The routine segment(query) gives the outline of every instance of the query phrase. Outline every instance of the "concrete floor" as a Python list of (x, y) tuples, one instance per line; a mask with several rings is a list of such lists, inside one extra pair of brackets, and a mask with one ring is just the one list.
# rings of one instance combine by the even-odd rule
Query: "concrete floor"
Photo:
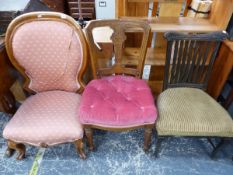
[[(15, 160), (15, 156), (8, 158), (4, 156), (4, 154), (6, 147), (6, 143), (2, 136), (0, 138), (0, 175), (29, 175), (27, 174), (35, 175), (71, 175), (75, 174), (80, 175), (100, 175), (122, 175), (142, 175), (140, 174), (154, 175), (229, 175), (233, 174), (233, 161), (231, 161), (231, 157), (233, 154), (233, 141), (230, 141), (217, 155), (215, 160), (210, 159), (209, 155), (211, 151), (211, 146), (205, 139), (185, 138), (167, 138), (162, 143), (159, 158), (156, 159), (154, 154), (155, 148), (155, 138), (153, 138), (153, 143), (150, 151), (146, 154), (142, 151), (143, 139), (143, 130), (136, 130), (136, 131), (117, 133), (110, 132), (96, 131), (94, 136), (97, 149), (95, 152), (87, 152), (87, 160), (80, 160), (76, 152), (73, 144), (65, 144), (45, 149), (41, 149), (33, 147), (27, 146), (27, 155), (26, 159), (19, 161)], [(3, 113), (0, 113), (0, 129), (1, 133), (9, 117)]]

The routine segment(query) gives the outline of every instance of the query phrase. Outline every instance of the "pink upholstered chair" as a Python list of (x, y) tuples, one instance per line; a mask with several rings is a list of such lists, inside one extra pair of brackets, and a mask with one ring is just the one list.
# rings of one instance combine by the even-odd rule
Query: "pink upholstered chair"
[[(150, 89), (145, 81), (140, 79), (142, 75), (147, 46), (148, 37), (150, 32), (150, 27), (146, 22), (138, 21), (110, 20), (101, 20), (97, 21), (91, 21), (85, 29), (86, 36), (89, 46), (92, 64), (92, 68), (94, 79), (86, 87), (82, 96), (79, 113), (80, 121), (84, 126), (90, 151), (94, 149), (92, 128), (96, 128), (113, 131), (123, 131), (143, 127), (145, 128), (144, 145), (144, 150), (147, 151), (151, 141), (152, 130), (157, 116), (157, 112), (154, 103), (153, 97)], [(141, 45), (137, 47), (131, 48), (128, 47), (130, 42), (127, 38), (130, 34), (135, 34), (136, 31), (136, 35), (141, 36)], [(113, 54), (104, 54), (113, 50)], [(104, 44), (99, 40), (103, 39)]]
[(80, 157), (85, 159), (85, 155), (82, 149), (83, 147), (82, 139), (83, 135), (83, 129), (77, 116), (77, 112), (80, 102), (80, 95), (75, 92), (81, 92), (83, 88), (83, 84), (81, 79), (86, 65), (86, 61), (87, 49), (84, 36), (80, 27), (72, 18), (64, 14), (51, 12), (36, 12), (27, 14), (17, 17), (10, 25), (6, 34), (6, 48), (10, 59), (13, 64), (25, 78), (25, 89), (34, 94), (25, 100), (16, 113), (6, 126), (3, 132), (3, 136), (8, 142), (8, 148), (5, 155), (11, 156), (16, 149), (18, 152), (17, 159), (21, 159), (25, 157), (26, 148), (24, 144), (28, 144), (41, 147), (46, 147), (67, 142), (74, 142)]

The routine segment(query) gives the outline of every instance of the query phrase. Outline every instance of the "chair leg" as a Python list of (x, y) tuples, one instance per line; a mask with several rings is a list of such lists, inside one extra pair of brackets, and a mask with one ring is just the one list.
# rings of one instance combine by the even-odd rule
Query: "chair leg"
[(155, 156), (157, 159), (159, 157), (159, 153), (161, 145), (162, 138), (157, 135), (156, 139), (156, 143)]
[(76, 147), (78, 153), (81, 159), (86, 159), (86, 156), (83, 149), (83, 143), (82, 139), (80, 139), (74, 142), (74, 143)]
[(16, 158), (17, 160), (21, 160), (25, 158), (26, 150), (26, 148), (24, 144), (20, 143), (16, 143), (12, 141), (8, 140), (8, 149), (6, 151), (6, 155), (7, 155), (11, 156), (13, 153), (15, 149), (18, 153)]
[(211, 154), (211, 158), (213, 159), (214, 158), (216, 154), (223, 145), (224, 145), (226, 141), (227, 140), (223, 138), (222, 140), (221, 138), (221, 140), (214, 148)]
[(152, 131), (154, 127), (154, 125), (147, 125), (145, 126), (144, 137), (144, 151), (147, 152), (151, 144)]
[(11, 157), (14, 153), (16, 151), (8, 146), (7, 150), (6, 150), (5, 154), (7, 157)]
[(94, 150), (93, 135), (93, 130), (90, 128), (84, 128), (87, 139), (89, 150), (92, 151)]

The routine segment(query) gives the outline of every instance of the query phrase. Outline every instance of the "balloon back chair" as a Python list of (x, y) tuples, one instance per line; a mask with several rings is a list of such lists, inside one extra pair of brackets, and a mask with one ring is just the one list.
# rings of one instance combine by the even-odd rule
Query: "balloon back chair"
[(25, 144), (41, 147), (46, 147), (68, 142), (74, 142), (80, 157), (85, 159), (85, 155), (82, 149), (83, 147), (82, 139), (83, 135), (83, 128), (79, 121), (77, 114), (81, 96), (78, 93), (82, 92), (84, 85), (82, 81), (82, 76), (86, 66), (87, 47), (85, 41), (84, 35), (79, 25), (70, 17), (64, 14), (52, 12), (33, 12), (18, 17), (11, 22), (6, 34), (6, 46), (7, 52), (12, 63), (25, 78), (25, 82), (24, 86), (27, 91), (33, 94), (23, 102), (13, 117), (6, 126), (3, 132), (3, 136), (8, 142), (8, 148), (5, 155), (11, 156), (16, 149), (18, 152), (17, 159), (24, 159), (26, 150)]
[(159, 96), (157, 101), (158, 111), (158, 119), (156, 123), (157, 136), (157, 153), (160, 146), (161, 137), (170, 136), (180, 136), (203, 137), (207, 137), (209, 141), (214, 148), (212, 155), (213, 157), (222, 143), (222, 141), (215, 145), (211, 140), (216, 137), (224, 138), (233, 137), (233, 121), (227, 111), (211, 97), (205, 92), (213, 64), (220, 45), (223, 40), (227, 38), (227, 34), (224, 32), (217, 32), (206, 34), (186, 34), (172, 32), (164, 34), (168, 42), (165, 69), (165, 77), (163, 91)]
[[(145, 81), (140, 79), (142, 75), (144, 64), (147, 46), (148, 37), (150, 32), (150, 26), (145, 22), (140, 21), (108, 20), (95, 20), (97, 21), (92, 21), (85, 27), (85, 32), (89, 47), (92, 64), (92, 68), (94, 79), (86, 87), (83, 93), (79, 111), (80, 121), (84, 126), (90, 151), (94, 149), (92, 128), (114, 131), (124, 131), (139, 128), (145, 128), (144, 145), (144, 150), (147, 150), (151, 140), (152, 129), (156, 119), (157, 114), (152, 94), (150, 89)], [(126, 51), (128, 47), (126, 43), (128, 33), (135, 33), (135, 32), (142, 36), (141, 43), (136, 49), (138, 54), (134, 57), (127, 56)], [(104, 54), (103, 47), (105, 43), (100, 43), (99, 39), (103, 39), (103, 42), (110, 42), (113, 48), (109, 47), (112, 53), (109, 58)], [(106, 31), (102, 35), (97, 33), (99, 31)]]

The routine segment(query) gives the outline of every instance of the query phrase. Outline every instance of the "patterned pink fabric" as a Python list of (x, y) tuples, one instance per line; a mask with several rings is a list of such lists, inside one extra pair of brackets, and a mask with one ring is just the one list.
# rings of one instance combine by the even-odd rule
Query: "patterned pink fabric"
[(11, 140), (17, 142), (23, 143), (27, 143), (33, 145), (38, 146), (42, 143), (49, 145), (53, 145), (66, 142), (71, 142), (82, 138), (83, 134), (83, 130), (81, 125), (77, 116), (77, 111), (79, 107), (80, 101), (80, 95), (74, 93), (61, 91), (49, 91), (47, 92), (42, 92), (28, 98), (20, 107), (16, 113), (10, 121), (6, 126), (3, 132), (3, 137)]
[(40, 92), (50, 90), (61, 90), (70, 91), (74, 92), (80, 87), (77, 81), (77, 75), (81, 66), (83, 54), (82, 51), (82, 46), (80, 40), (78, 36), (70, 26), (61, 22), (51, 21), (34, 21), (25, 24), (18, 28), (16, 31), (12, 41), (13, 53), (16, 59), (22, 67), (24, 67), (27, 74), (30, 78), (31, 82), (30, 83), (29, 88), (36, 92)]
[(127, 76), (111, 76), (96, 80), (92, 80), (86, 87), (82, 96), (79, 113), (80, 119), (81, 124), (92, 124), (105, 127), (129, 127), (138, 126), (146, 124), (154, 124), (157, 117), (157, 111), (155, 107), (154, 100), (152, 95), (150, 89), (145, 81), (131, 77)]

